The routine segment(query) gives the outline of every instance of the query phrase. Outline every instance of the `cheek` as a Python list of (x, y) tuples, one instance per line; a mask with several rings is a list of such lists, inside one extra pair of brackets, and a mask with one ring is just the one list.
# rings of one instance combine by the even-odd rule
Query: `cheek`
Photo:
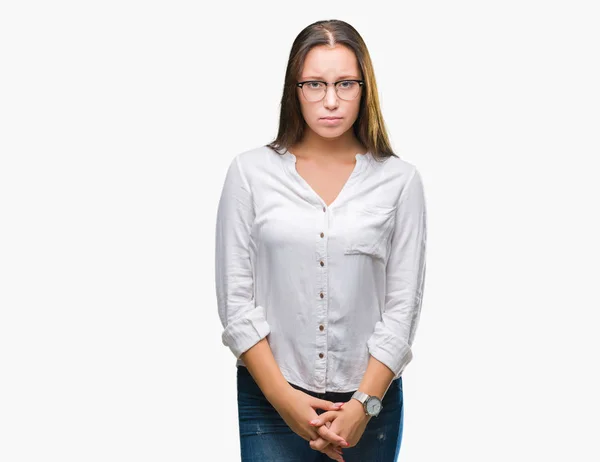
[(314, 113), (314, 109), (309, 106), (311, 105), (301, 103), (300, 105), (302, 114), (308, 123), (312, 123), (315, 117), (316, 117)]
[(358, 116), (360, 108), (360, 100), (356, 100), (358, 101), (352, 103), (352, 105), (349, 109), (349, 116), (350, 118), (350, 113), (353, 119), (356, 119)]
[(298, 95), (298, 99), (300, 110), (305, 119), (309, 117), (310, 111), (310, 110), (305, 102), (303, 102), (301, 95)]
[(318, 112), (317, 105), (313, 103), (304, 103), (300, 100), (300, 106), (302, 114), (306, 122), (310, 124), (315, 124), (318, 117)]
[(360, 108), (360, 104), (351, 104), (353, 105), (349, 106), (345, 112), (346, 116), (345, 121), (346, 128), (348, 128), (352, 126), (356, 121), (358, 117)]
[(308, 104), (304, 104), (303, 105), (301, 101), (300, 106), (301, 112), (305, 123), (313, 130), (319, 132), (321, 128), (318, 122), (318, 111), (314, 109), (314, 105)]

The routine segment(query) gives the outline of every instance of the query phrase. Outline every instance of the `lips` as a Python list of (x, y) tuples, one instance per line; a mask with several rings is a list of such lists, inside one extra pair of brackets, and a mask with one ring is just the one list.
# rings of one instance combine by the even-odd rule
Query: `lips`
[(330, 127), (338, 126), (341, 124), (342, 118), (340, 117), (327, 117), (325, 118), (321, 118), (319, 119), (319, 123), (323, 126), (332, 126)]

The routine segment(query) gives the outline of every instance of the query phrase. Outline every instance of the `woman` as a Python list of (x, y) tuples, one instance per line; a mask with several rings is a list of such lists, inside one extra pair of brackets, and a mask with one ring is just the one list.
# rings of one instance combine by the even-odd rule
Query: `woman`
[(311, 462), (331, 459), (362, 462), (397, 461), (402, 436), (403, 400), (401, 372), (412, 359), (411, 348), (419, 318), (425, 273), (426, 212), (422, 178), (415, 167), (392, 153), (380, 110), (374, 74), (367, 48), (356, 29), (341, 20), (318, 21), (305, 28), (293, 43), (286, 72), (278, 135), (272, 143), (238, 154), (229, 165), (218, 208), (216, 235), (216, 283), (219, 315), (224, 328), (222, 341), (236, 355), (240, 444), (243, 461), (288, 461)]

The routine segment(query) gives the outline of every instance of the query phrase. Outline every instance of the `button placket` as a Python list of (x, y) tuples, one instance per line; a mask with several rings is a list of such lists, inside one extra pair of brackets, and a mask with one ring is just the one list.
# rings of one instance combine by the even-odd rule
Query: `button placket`
[(327, 294), (328, 282), (327, 249), (327, 239), (324, 237), (328, 234), (329, 220), (328, 208), (323, 205), (318, 219), (320, 230), (316, 238), (317, 256), (316, 263), (319, 274), (318, 280), (317, 310), (316, 325), (318, 329), (316, 333), (317, 358), (315, 360), (315, 377), (320, 384), (325, 385), (325, 381), (327, 360), (326, 356), (327, 350), (327, 333), (326, 326), (327, 322), (328, 300)]

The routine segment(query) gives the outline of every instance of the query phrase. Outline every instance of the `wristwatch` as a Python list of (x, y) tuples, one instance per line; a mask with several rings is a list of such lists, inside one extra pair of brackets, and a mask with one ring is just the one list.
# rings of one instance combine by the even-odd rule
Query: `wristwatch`
[(378, 397), (361, 392), (357, 390), (352, 396), (352, 398), (356, 399), (363, 404), (364, 409), (366, 415), (371, 416), (377, 416), (383, 408), (381, 400)]

